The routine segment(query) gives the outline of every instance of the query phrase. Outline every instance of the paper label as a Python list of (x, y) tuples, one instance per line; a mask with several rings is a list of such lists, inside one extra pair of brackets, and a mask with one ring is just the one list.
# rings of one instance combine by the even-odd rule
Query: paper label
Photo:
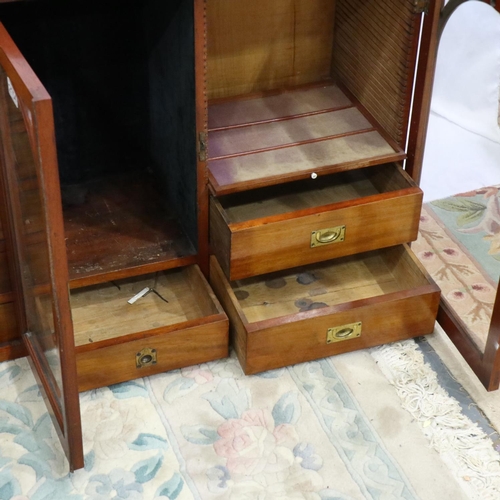
[(18, 98), (15, 91), (11, 81), (9, 77), (7, 77), (8, 91), (8, 92), (14, 103), (17, 108), (19, 108), (19, 105)]

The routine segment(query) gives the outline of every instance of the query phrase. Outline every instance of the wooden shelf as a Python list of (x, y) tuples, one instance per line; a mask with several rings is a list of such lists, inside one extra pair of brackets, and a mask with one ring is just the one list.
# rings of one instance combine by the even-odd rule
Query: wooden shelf
[(232, 193), (254, 188), (307, 178), (313, 173), (326, 174), (400, 160), (406, 157), (404, 152), (392, 141), (359, 104), (350, 99), (335, 85), (330, 84), (311, 88), (285, 92), (277, 95), (261, 96), (248, 99), (226, 100), (209, 105), (208, 163), (210, 183), (216, 195)]
[(144, 173), (141, 177), (135, 175), (111, 177), (63, 190), (65, 229), (71, 288), (76, 288), (84, 286), (176, 267), (196, 262), (196, 251), (172, 215), (168, 213), (161, 196), (154, 186), (154, 180)]

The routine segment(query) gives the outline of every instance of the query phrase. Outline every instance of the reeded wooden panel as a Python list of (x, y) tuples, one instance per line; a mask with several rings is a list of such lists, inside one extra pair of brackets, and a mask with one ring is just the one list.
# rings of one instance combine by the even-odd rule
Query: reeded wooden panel
[(328, 77), (331, 71), (334, 7), (336, 3), (332, 0), (255, 0), (251, 1), (231, 0), (208, 0), (207, 5), (208, 71), (208, 98), (226, 97), (318, 81)]
[(416, 58), (416, 47), (418, 35), (419, 17), (414, 11), (414, 0), (389, 0), (385, 1), (361, 0), (338, 0), (336, 4), (335, 23), (335, 36), (333, 56), (333, 71), (339, 82), (345, 85), (400, 145), (404, 146), (408, 124), (411, 94)]

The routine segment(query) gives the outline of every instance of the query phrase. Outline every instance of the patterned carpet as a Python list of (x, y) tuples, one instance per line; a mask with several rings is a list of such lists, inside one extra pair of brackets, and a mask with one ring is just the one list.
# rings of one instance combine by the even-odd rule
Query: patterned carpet
[(419, 240), (412, 245), (412, 249), (416, 254), (442, 290), (442, 296), (460, 316), (467, 326), (476, 345), (484, 352), (497, 285), (500, 275), (500, 210), (499, 187), (489, 187), (458, 195), (424, 205), (421, 218)]
[(216, 499), (249, 500), (457, 499), (475, 498), (491, 500), (500, 498), (500, 459), (487, 435), (464, 415), (457, 402), (445, 393), (414, 340), (365, 351), (355, 352), (245, 378), (235, 357), (80, 394), (86, 467), (71, 475), (26, 359), (0, 364), (0, 500)]
[[(483, 487), (484, 478), (479, 478), (463, 464), (451, 468), (431, 446), (423, 428), (435, 429), (444, 415), (419, 417), (400, 407), (402, 401), (379, 367), (384, 364), (384, 352), (380, 353), (376, 362), (369, 352), (357, 352), (245, 378), (235, 357), (81, 394), (81, 403), (86, 468), (69, 475), (49, 418), (26, 359), (5, 363), (0, 366), (0, 429), (1, 437), (0, 476), (0, 499), (30, 500), (191, 499), (277, 500), (421, 499), (472, 498), (466, 491), (471, 485)], [(413, 341), (403, 357), (419, 353)], [(467, 424), (466, 435), (481, 434)], [(441, 451), (447, 454), (452, 447), (449, 441)], [(452, 419), (448, 405), (445, 414)]]

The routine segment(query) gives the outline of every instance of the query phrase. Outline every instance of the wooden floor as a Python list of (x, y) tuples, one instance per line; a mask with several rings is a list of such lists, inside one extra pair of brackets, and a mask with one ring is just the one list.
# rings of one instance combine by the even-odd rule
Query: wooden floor
[(403, 159), (404, 155), (402, 150), (385, 139), (385, 135), (378, 125), (367, 119), (364, 113), (335, 85), (330, 84), (306, 89), (291, 91), (276, 95), (218, 102), (209, 105), (208, 165), (211, 184), (216, 194), (220, 195), (308, 177), (313, 172), (330, 173)]
[(141, 177), (131, 176), (112, 177), (73, 188), (73, 192), (63, 191), (63, 197), (66, 201), (64, 211), (64, 219), (71, 286), (73, 288), (174, 267), (180, 263), (187, 264), (195, 262), (195, 250), (163, 203), (160, 193), (156, 190), (152, 180), (146, 176)]

